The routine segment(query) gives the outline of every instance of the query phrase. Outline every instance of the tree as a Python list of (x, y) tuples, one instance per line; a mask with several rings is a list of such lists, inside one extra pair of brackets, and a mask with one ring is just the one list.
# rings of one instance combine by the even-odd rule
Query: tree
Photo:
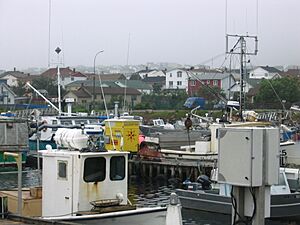
[[(31, 83), (36, 89), (44, 89), (48, 91), (49, 96), (57, 96), (57, 85), (54, 85), (55, 81), (54, 79), (46, 77), (39, 77), (34, 79), (33, 79)], [(63, 89), (61, 89), (62, 93), (62, 97), (63, 95)]]
[(285, 77), (284, 78), (280, 78), (272, 80), (263, 80), (261, 83), (258, 94), (255, 97), (255, 102), (258, 103), (276, 103), (282, 100), (286, 100), (287, 103), (292, 103), (298, 101), (299, 101), (300, 95), (300, 83), (299, 79), (295, 78)]

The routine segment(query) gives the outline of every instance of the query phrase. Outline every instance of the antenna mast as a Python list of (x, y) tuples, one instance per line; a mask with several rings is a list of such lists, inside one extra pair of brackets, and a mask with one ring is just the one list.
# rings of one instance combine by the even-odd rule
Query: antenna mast
[[(241, 35), (234, 35), (226, 34), (226, 53), (229, 54), (236, 54), (240, 55), (240, 98), (239, 96), (240, 107), (239, 112), (241, 121), (243, 121), (243, 115), (242, 115), (245, 105), (245, 92), (244, 87), (245, 89), (245, 84), (244, 80), (246, 75), (247, 75), (246, 64), (247, 63), (246, 58), (247, 55), (257, 55), (258, 49), (258, 41), (257, 36)], [(254, 40), (254, 50), (251, 52), (247, 52), (246, 41), (248, 40)], [(234, 47), (229, 50), (228, 46), (230, 40), (235, 40), (236, 43), (235, 43)], [(238, 44), (240, 44), (240, 51), (235, 51)]]

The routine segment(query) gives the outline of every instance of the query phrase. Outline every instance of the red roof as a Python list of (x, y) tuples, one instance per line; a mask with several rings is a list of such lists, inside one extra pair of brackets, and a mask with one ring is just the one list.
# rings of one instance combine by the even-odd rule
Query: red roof
[[(74, 69), (73, 70), (68, 67), (64, 68), (60, 68), (60, 75), (62, 78), (67, 77), (86, 77), (85, 75), (79, 72)], [(41, 74), (41, 76), (49, 77), (55, 79), (56, 79), (57, 75), (57, 68), (50, 68)]]

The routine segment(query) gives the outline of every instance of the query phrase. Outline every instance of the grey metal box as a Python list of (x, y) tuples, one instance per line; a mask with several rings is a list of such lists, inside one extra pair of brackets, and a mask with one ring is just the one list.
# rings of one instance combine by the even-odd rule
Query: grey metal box
[(22, 120), (0, 120), (0, 151), (23, 151), (28, 149), (28, 127), (27, 123)]
[(265, 184), (270, 185), (274, 184), (278, 182), (279, 164), (279, 130), (276, 128), (265, 128), (255, 127), (235, 128), (220, 128), (218, 134), (219, 155), (218, 156), (218, 181), (221, 183), (226, 183), (238, 186), (251, 186), (255, 187), (265, 185)]

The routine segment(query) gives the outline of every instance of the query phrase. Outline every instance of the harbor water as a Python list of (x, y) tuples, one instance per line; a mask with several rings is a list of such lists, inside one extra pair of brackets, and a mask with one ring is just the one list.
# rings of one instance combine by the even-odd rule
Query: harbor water
[[(168, 203), (170, 194), (178, 187), (180, 187), (181, 181), (177, 179), (166, 179), (163, 177), (157, 177), (154, 179), (142, 179), (137, 176), (132, 176), (129, 180), (129, 200), (134, 204), (140, 207), (150, 206), (167, 205)], [(200, 211), (182, 209), (183, 225), (231, 225), (231, 217), (227, 215), (204, 212)], [(37, 170), (33, 170), (29, 168), (25, 168), (23, 172), (22, 180), (24, 188), (37, 186), (41, 185), (41, 173)], [(1, 172), (0, 177), (0, 190), (10, 190), (17, 187), (17, 172)], [(284, 220), (267, 220), (266, 225), (293, 225), (300, 224), (300, 220), (294, 219), (288, 221)], [(103, 224), (110, 225), (110, 220), (103, 221)], [(124, 222), (123, 225), (130, 225), (131, 223)]]

